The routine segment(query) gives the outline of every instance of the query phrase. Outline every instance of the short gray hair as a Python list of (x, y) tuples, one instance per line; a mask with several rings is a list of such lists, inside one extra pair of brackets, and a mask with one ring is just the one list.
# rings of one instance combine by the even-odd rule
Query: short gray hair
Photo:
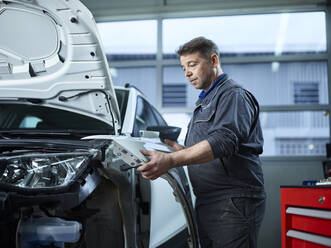
[(180, 46), (176, 52), (179, 57), (183, 55), (192, 54), (192, 53), (199, 52), (201, 56), (208, 60), (209, 60), (211, 55), (215, 53), (219, 56), (219, 50), (216, 44), (211, 40), (207, 39), (204, 37), (197, 37)]

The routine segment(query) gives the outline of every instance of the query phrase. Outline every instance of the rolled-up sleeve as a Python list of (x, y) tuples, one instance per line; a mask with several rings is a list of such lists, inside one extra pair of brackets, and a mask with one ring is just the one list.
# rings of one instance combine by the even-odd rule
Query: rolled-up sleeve
[(238, 88), (220, 97), (218, 101), (212, 126), (208, 129), (208, 136), (207, 140), (210, 144), (215, 158), (232, 156), (238, 152), (240, 142), (245, 142), (248, 138), (250, 134), (250, 130), (255, 118), (256, 108), (250, 99), (247, 92), (240, 88)]

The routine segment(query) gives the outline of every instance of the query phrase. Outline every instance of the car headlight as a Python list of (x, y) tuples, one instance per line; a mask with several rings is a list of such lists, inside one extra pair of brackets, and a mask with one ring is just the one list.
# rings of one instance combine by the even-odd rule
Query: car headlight
[(16, 187), (33, 189), (34, 188), (41, 188), (60, 187), (68, 185), (76, 176), (78, 172), (85, 163), (91, 156), (90, 152), (71, 152), (67, 153), (32, 153), (15, 156), (0, 156), (0, 183), (9, 184)]

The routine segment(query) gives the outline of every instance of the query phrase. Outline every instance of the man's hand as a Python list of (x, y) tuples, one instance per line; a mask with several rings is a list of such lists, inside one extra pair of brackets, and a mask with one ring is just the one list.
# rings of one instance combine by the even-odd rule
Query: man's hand
[(175, 151), (183, 150), (185, 147), (173, 141), (166, 139), (165, 138), (164, 143), (169, 146)]
[(141, 166), (136, 169), (141, 172), (142, 176), (147, 179), (155, 180), (156, 179), (165, 173), (174, 166), (174, 163), (170, 155), (171, 154), (156, 151), (144, 150), (140, 150), (143, 155), (148, 156), (150, 157), (150, 161)]
[(213, 152), (209, 143), (207, 140), (204, 140), (191, 147), (185, 148), (178, 144), (174, 142), (165, 141), (166, 144), (172, 147), (175, 151), (171, 153), (165, 153), (156, 151), (144, 150), (140, 150), (143, 155), (150, 157), (150, 161), (139, 167), (138, 168), (144, 178), (153, 180), (159, 177), (170, 169), (176, 167), (187, 165), (195, 164), (199, 164), (211, 161), (215, 158), (214, 157)]

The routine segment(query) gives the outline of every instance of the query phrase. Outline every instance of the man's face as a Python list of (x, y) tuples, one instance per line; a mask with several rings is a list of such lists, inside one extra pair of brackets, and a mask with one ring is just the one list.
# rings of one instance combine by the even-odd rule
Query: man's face
[(185, 76), (190, 83), (197, 89), (201, 89), (206, 90), (210, 87), (216, 78), (215, 64), (214, 64), (212, 59), (208, 60), (207, 60), (200, 55), (199, 52), (194, 52), (196, 53), (188, 54), (180, 56), (180, 60), (182, 68), (185, 72)]

